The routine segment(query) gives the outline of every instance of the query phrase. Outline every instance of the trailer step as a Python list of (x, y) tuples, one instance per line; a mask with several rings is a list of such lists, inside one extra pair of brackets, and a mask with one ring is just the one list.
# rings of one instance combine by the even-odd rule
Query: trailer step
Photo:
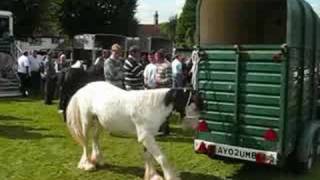
[(4, 98), (15, 97), (20, 97), (23, 95), (19, 92), (15, 92), (17, 91), (13, 92), (0, 92), (0, 98)]

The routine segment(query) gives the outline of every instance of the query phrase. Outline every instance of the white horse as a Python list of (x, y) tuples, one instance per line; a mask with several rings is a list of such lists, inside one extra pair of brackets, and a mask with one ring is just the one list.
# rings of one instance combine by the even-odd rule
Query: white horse
[[(114, 86), (106, 82), (95, 82), (89, 84), (81, 89), (72, 97), (67, 109), (67, 123), (70, 131), (74, 138), (83, 148), (83, 154), (78, 165), (78, 168), (89, 171), (94, 170), (96, 166), (103, 165), (102, 155), (98, 140), (101, 126), (112, 134), (125, 134), (137, 136), (138, 142), (142, 144), (145, 150), (144, 154), (145, 160), (145, 180), (163, 179), (157, 173), (152, 161), (152, 156), (163, 170), (165, 180), (173, 180), (180, 179), (169, 163), (157, 144), (154, 137), (157, 133), (161, 125), (165, 122), (167, 118), (174, 109), (184, 114), (185, 107), (189, 104), (199, 108), (201, 104), (201, 100), (197, 94), (187, 93), (181, 89), (164, 89), (152, 90), (130, 91), (125, 91)], [(90, 128), (93, 128), (93, 140), (91, 157), (89, 157), (88, 146), (88, 136)], [(199, 111), (195, 107), (192, 111)]]

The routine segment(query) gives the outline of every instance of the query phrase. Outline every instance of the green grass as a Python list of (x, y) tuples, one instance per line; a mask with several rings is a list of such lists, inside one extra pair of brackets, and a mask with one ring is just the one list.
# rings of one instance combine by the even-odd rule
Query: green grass
[[(93, 172), (86, 172), (76, 169), (82, 151), (81, 147), (76, 144), (69, 134), (65, 125), (56, 110), (56, 105), (50, 106), (43, 105), (42, 101), (34, 99), (12, 99), (10, 100), (0, 99), (0, 180), (98, 180), (102, 179), (111, 180), (125, 180), (142, 179), (144, 172), (144, 167), (142, 155), (142, 148), (133, 138), (122, 138), (109, 136), (107, 133), (103, 133), (101, 141), (104, 158), (107, 164), (106, 166)], [(172, 163), (181, 174), (182, 179), (191, 180), (249, 179), (283, 179), (287, 180), (292, 179), (311, 180), (316, 179), (320, 179), (320, 166), (316, 167), (313, 172), (305, 176), (297, 176), (294, 174), (274, 168), (252, 165), (245, 165), (239, 162), (229, 162), (209, 159), (208, 157), (194, 153), (192, 141), (192, 133), (183, 133), (179, 125), (175, 123), (172, 127), (173, 131), (173, 135), (165, 138), (158, 138), (161, 147)]]

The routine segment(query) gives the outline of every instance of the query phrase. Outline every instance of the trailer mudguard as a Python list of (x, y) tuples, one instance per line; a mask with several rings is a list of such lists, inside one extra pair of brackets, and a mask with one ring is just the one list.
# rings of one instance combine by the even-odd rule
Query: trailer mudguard
[(310, 148), (312, 148), (312, 143), (315, 133), (320, 130), (320, 122), (315, 121), (311, 121), (305, 126), (304, 130), (299, 139), (297, 146), (296, 157), (299, 163), (300, 162), (306, 162), (308, 158)]

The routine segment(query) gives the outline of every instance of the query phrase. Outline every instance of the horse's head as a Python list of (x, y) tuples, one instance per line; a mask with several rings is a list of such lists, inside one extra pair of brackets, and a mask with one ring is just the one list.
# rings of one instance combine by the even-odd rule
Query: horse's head
[(179, 88), (175, 89), (171, 89), (166, 95), (165, 100), (165, 105), (168, 106), (168, 105), (173, 104), (174, 110), (180, 113), (181, 117), (184, 117), (189, 114), (194, 114), (198, 113), (202, 110), (203, 106), (203, 101), (199, 93), (198, 92), (191, 89), (186, 89)]

